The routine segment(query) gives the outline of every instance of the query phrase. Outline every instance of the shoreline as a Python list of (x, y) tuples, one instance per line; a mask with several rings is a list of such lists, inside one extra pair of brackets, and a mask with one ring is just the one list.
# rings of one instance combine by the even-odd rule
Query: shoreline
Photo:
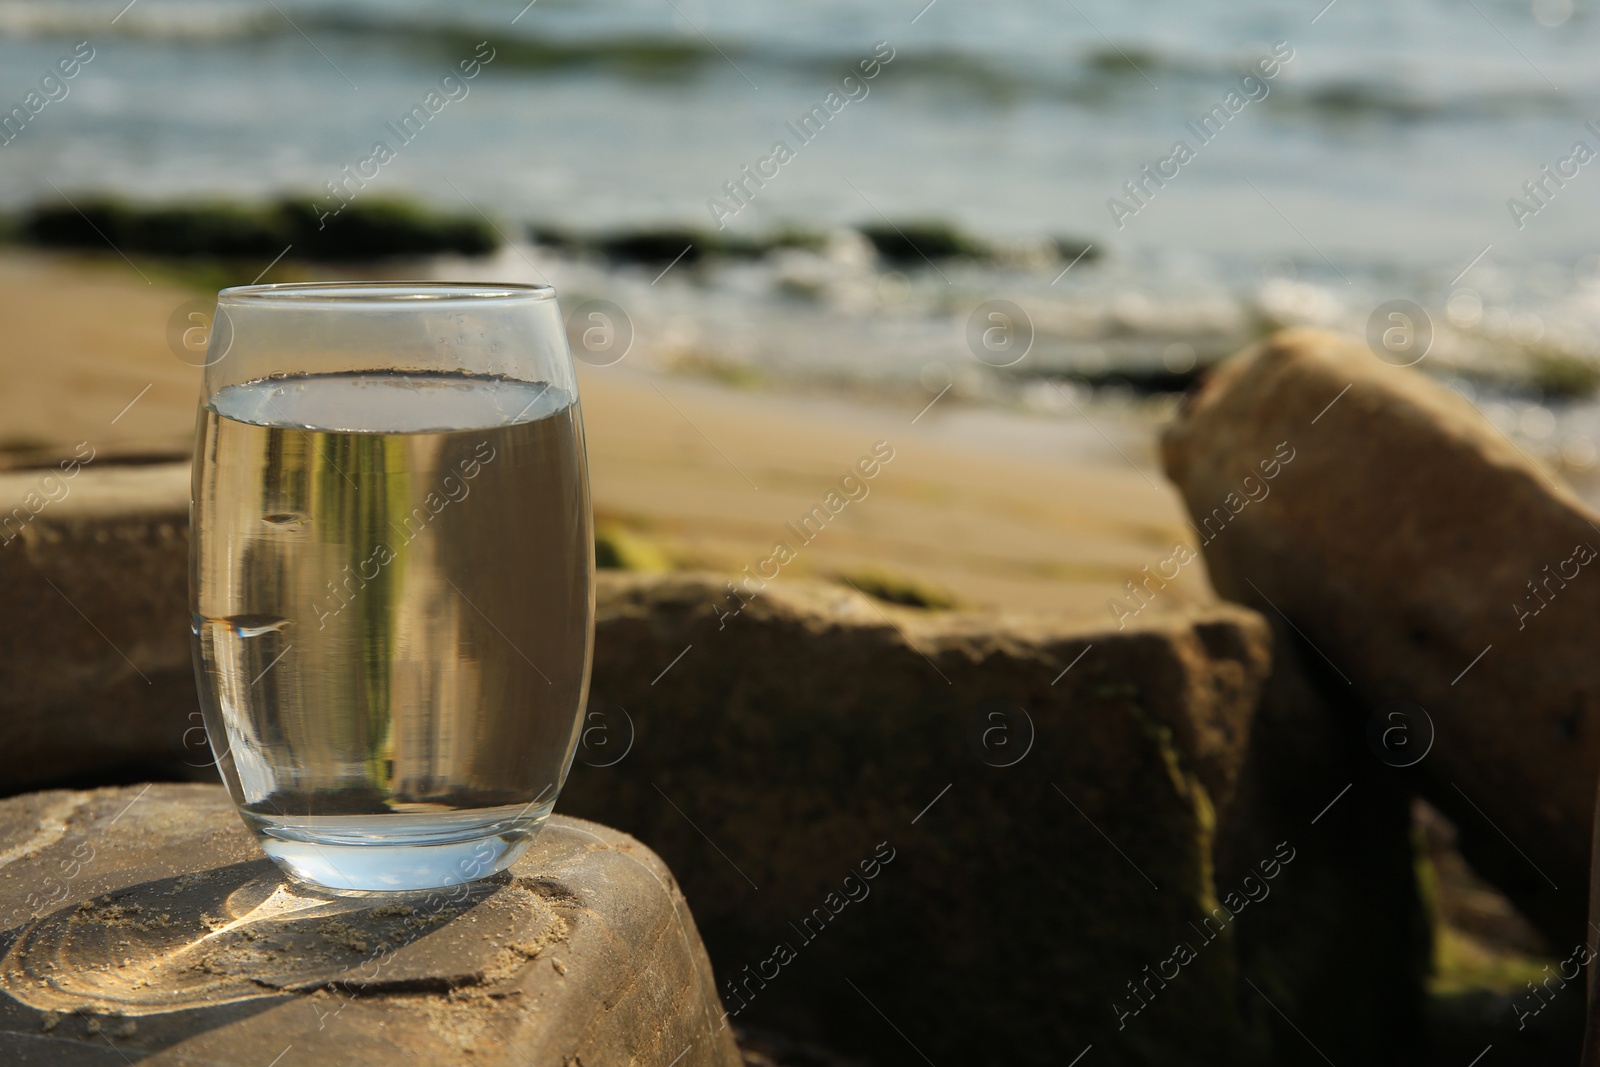
[[(1190, 539), (1177, 495), (1158, 474), (1151, 425), (1125, 423), (1114, 415), (1052, 418), (954, 404), (928, 409), (815, 395), (788, 396), (621, 365), (599, 368), (578, 362), (597, 522), (651, 545), (671, 566), (737, 575), (769, 558), (788, 524), (813, 510), (877, 441), (888, 441), (896, 456), (871, 483), (871, 494), (841, 511), (803, 547), (781, 572), (864, 582), (904, 580), (948, 591), (963, 606), (1076, 615), (1102, 612), (1128, 581)], [(0, 409), (10, 453), (25, 445), (68, 453), (82, 440), (108, 458), (134, 453), (183, 454), (190, 448), (200, 369), (181, 362), (166, 346), (168, 320), (200, 296), (162, 278), (143, 279), (125, 262), (0, 251), (0, 281), (13, 295), (0, 310), (0, 332), (12, 340), (0, 362)], [(1187, 567), (1182, 578), (1162, 593), (1162, 609), (1212, 601), (1203, 573)]]

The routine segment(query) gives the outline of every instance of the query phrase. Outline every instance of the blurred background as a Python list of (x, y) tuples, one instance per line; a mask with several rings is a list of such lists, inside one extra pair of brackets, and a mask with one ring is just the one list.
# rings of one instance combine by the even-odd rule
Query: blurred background
[[(704, 562), (746, 553), (749, 481), (729, 468), (776, 463), (774, 439), (857, 416), (945, 446), (921, 498), (966, 515), (989, 492), (989, 521), (971, 529), (890, 514), (902, 558), (964, 597), (1041, 608), (1100, 603), (1173, 527), (1149, 434), (1195, 373), (1279, 324), (1312, 323), (1361, 333), (1380, 302), (1408, 298), (1427, 310), (1430, 372), (1444, 376), (1522, 446), (1592, 486), (1600, 258), (1589, 241), (1600, 208), (1573, 144), (1599, 149), (1594, 20), (1565, 0), (1370, 5), (1095, 3), (737, 5), (696, 1), (485, 3), (458, 10), (437, 3), (21, 2), (0, 4), (6, 108), (17, 106), (0, 150), (0, 199), (15, 247), (6, 260), (6, 445), (11, 452), (93, 436), (97, 446), (143, 446), (187, 437), (198, 338), (176, 306), (228, 283), (311, 277), (461, 277), (555, 283), (572, 320), (574, 345), (596, 371), (588, 406), (633, 402), (626, 434), (665, 435), (630, 455), (707, 465), (693, 487), (648, 475), (627, 494), (605, 473), (613, 437), (597, 434), (601, 508), (620, 525), (653, 526), (668, 553)], [(982, 351), (987, 301), (1011, 301), (1011, 349)], [(756, 437), (748, 452), (709, 431), (704, 402)], [(883, 554), (865, 545), (828, 544), (854, 569)], [(39, 82), (76, 53), (92, 54), (70, 78)], [(948, 482), (956, 461), (973, 461), (976, 483)], [(148, 383), (151, 390), (112, 427), (108, 421)], [(1170, 162), (1180, 140), (1195, 158)]]
[[(846, 582), (891, 603), (1117, 618), (1107, 600), (1193, 532), (1157, 461), (1156, 434), (1197, 374), (1281, 325), (1317, 325), (1365, 336), (1380, 304), (1410, 300), (1429, 372), (1468, 398), (1525, 452), (1555, 466), (1590, 500), (1600, 498), (1600, 196), (1600, 22), (1573, 0), (1197, 2), (830, 0), (801, 6), (716, 0), (536, 0), (532, 3), (0, 0), (0, 460), (24, 469), (88, 446), (103, 464), (182, 455), (190, 443), (212, 293), (224, 284), (349, 277), (417, 277), (555, 284), (580, 366), (603, 566), (737, 572), (769, 554), (776, 531), (808, 510), (879, 440), (896, 459), (786, 573)], [(1443, 817), (1418, 809), (1446, 901), (1436, 992), (1478, 995), (1535, 979), (1552, 950), (1455, 856)], [(1200, 564), (1172, 583), (1161, 610), (1213, 600)]]
[[(767, 517), (805, 509), (750, 470), (819, 463), (812, 434), (927, 440), (938, 458), (882, 493), (899, 501), (846, 523), (805, 565), (859, 571), (886, 555), (960, 599), (1046, 609), (1098, 605), (1182, 525), (1154, 465), (1151, 432), (1195, 373), (1279, 324), (1309, 323), (1361, 333), (1377, 304), (1405, 298), (1425, 308), (1433, 337), (1425, 369), (1446, 377), (1529, 452), (1553, 461), (1584, 486), (1595, 467), (1599, 260), (1589, 239), (1600, 211), (1574, 143), (1600, 149), (1595, 21), (1565, 0), (1334, 4), (825, 3), (796, 8), (688, 0), (479, 4), (137, 1), (133, 3), (7, 2), (0, 6), (0, 45), (10, 123), (0, 155), (0, 205), (8, 214), (4, 447), (12, 454), (92, 438), (95, 447), (136, 449), (182, 441), (189, 433), (198, 340), (183, 300), (254, 279), (382, 275), (549, 281), (559, 288), (585, 368), (600, 507), (613, 526), (651, 534), (668, 561), (710, 564), (767, 548)], [(1011, 301), (1009, 349), (983, 350), (991, 300)], [(845, 446), (818, 473), (855, 458)], [(56, 64), (92, 54), (61, 78)]]

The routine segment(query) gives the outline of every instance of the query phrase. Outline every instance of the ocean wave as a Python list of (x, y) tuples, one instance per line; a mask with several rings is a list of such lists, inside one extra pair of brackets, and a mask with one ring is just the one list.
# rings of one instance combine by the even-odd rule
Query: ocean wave
[(1268, 107), (1283, 113), (1300, 113), (1327, 121), (1344, 122), (1377, 119), (1406, 123), (1516, 117), (1531, 114), (1547, 115), (1574, 112), (1576, 107), (1571, 97), (1552, 90), (1509, 88), (1471, 91), (1448, 95), (1429, 93), (1419, 88), (1394, 82), (1341, 80), (1319, 84), (1286, 87), (1274, 93)]
[(23, 40), (46, 38), (100, 39), (109, 36), (181, 42), (199, 41), (212, 42), (266, 36), (276, 32), (273, 20), (284, 29), (293, 32), (269, 5), (258, 8), (205, 4), (139, 4), (125, 10), (126, 3), (87, 2), (68, 4), (5, 0), (0, 3), (0, 39)]
[[(759, 41), (715, 40), (688, 34), (622, 32), (591, 36), (556, 36), (465, 16), (440, 18), (418, 13), (402, 15), (359, 7), (336, 9), (249, 3), (220, 5), (166, 0), (144, 0), (128, 8), (125, 2), (93, 0), (65, 5), (34, 0), (0, 0), (0, 40), (104, 38), (108, 35), (151, 42), (253, 42), (301, 35), (358, 39), (364, 44), (381, 43), (390, 54), (411, 56), (420, 61), (451, 57), (489, 37), (497, 51), (496, 65), (531, 72), (562, 72), (578, 69), (598, 69), (623, 76), (686, 77), (733, 62), (830, 78), (841, 75), (861, 58), (859, 54)], [(951, 48), (934, 47), (902, 52), (894, 67), (898, 80), (926, 80), (944, 89), (999, 103), (1040, 95), (1094, 100), (1120, 81), (1122, 55), (1110, 50), (1092, 50), (1076, 64), (1043, 66)], [(1182, 65), (1141, 50), (1133, 59), (1141, 68), (1167, 70)]]
[[(487, 38), (493, 41), (499, 67), (556, 71), (586, 67), (605, 68), (624, 74), (692, 73), (712, 64), (750, 56), (752, 49), (732, 42), (717, 44), (703, 38), (649, 33), (623, 33), (585, 38), (562, 38), (507, 28), (503, 22), (491, 23), (470, 17), (439, 18), (360, 9), (311, 9), (269, 4), (222, 5), (144, 1), (136, 4), (89, 2), (68, 5), (40, 3), (35, 0), (0, 0), (0, 40), (70, 39), (115, 37), (152, 42), (225, 44), (230, 42), (249, 43), (302, 36), (358, 39), (364, 46), (381, 45), (391, 54), (408, 55), (420, 61), (454, 57)], [(840, 67), (859, 57), (837, 57)], [(774, 51), (768, 60), (782, 58)]]
[[(683, 80), (735, 64), (832, 79), (844, 74), (861, 56), (857, 53), (755, 38), (728, 39), (642, 30), (587, 36), (542, 33), (476, 14), (436, 15), (419, 8), (405, 14), (361, 5), (340, 8), (255, 2), (205, 3), (189, 0), (84, 0), (69, 4), (24, 0), (0, 0), (0, 41), (54, 38), (99, 40), (109, 35), (151, 42), (227, 44), (309, 36), (381, 46), (388, 55), (410, 56), (419, 63), (454, 59), (487, 38), (493, 42), (498, 67), (551, 75), (584, 69), (644, 80)], [(1108, 42), (1087, 46), (1068, 62), (1057, 56), (1001, 54), (956, 46), (903, 47), (893, 65), (894, 81), (1002, 107), (1034, 98), (1067, 102), (1090, 110), (1121, 108), (1156, 84), (1203, 96), (1233, 85), (1251, 66), (1250, 57), (1214, 55)], [(1266, 107), (1276, 112), (1328, 123), (1453, 121), (1573, 112), (1579, 105), (1568, 95), (1532, 87), (1507, 86), (1452, 92), (1430, 91), (1381, 74), (1274, 86)]]

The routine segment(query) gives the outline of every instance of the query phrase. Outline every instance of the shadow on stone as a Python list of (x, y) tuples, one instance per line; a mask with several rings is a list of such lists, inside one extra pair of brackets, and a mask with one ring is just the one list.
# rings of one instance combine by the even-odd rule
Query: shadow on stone
[(548, 822), (526, 856), (500, 876), (465, 886), (403, 894), (330, 895), (291, 884), (259, 853), (220, 786), (152, 785), (146, 787), (32, 794), (0, 802), (1, 921), (0, 944), (0, 1059), (7, 1063), (269, 1063), (292, 1046), (280, 1067), (301, 1063), (386, 1064), (679, 1062), (680, 1067), (734, 1067), (738, 1055), (712, 986), (710, 969), (686, 903), (666, 867), (638, 842), (603, 826), (557, 817)]
[[(508, 903), (493, 898), (528, 894), (505, 877), (467, 887), (454, 900), (442, 893), (391, 894), (365, 898), (333, 896), (295, 885), (266, 859), (142, 883), (59, 910), (27, 925), (0, 964), (0, 988), (33, 1009), (135, 1016), (188, 1010), (337, 985), (355, 991), (445, 990), (477, 981), (482, 960), (435, 945), (424, 951), (410, 946), (473, 907)], [(558, 931), (560, 921), (547, 909), (530, 909), (536, 929), (513, 931), (542, 941)]]

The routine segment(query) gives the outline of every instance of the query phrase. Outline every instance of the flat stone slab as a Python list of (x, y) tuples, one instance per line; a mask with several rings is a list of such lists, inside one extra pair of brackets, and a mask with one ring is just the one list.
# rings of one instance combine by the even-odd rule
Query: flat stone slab
[[(6, 612), (0, 638), (0, 791), (11, 793), (127, 765), (173, 763), (175, 771), (199, 774), (209, 765), (193, 675), (187, 584), (189, 476), (186, 462), (140, 466), (91, 465), (78, 468), (69, 481), (59, 469), (0, 472), (0, 581)], [(149, 777), (182, 777), (166, 770)]]
[[(869, 601), (851, 589), (786, 578), (735, 599), (717, 577), (612, 575), (599, 587), (593, 684), (578, 761), (561, 797), (562, 809), (629, 830), (665, 857), (687, 891), (719, 976), (719, 991), (735, 1022), (803, 1036), (883, 1064), (1064, 1066), (1093, 1044), (1080, 1065), (1257, 1063), (1256, 1006), (1244, 1001), (1230, 934), (1199, 954), (1140, 1017), (1121, 1025), (1117, 1011), (1139, 1007), (1128, 987), (1190, 940), (1220, 900), (1239, 889), (1214, 877), (1213, 839), (1227, 821), (1270, 659), (1268, 626), (1254, 613), (1223, 605), (1185, 614), (1150, 609), (1118, 630), (1109, 612), (1086, 620), (905, 609)], [(1328, 776), (1300, 827), (1346, 783)], [(1292, 846), (1309, 859), (1324, 844), (1298, 831)], [(1270, 904), (1315, 922), (1318, 912), (1297, 911), (1291, 895)], [(1282, 838), (1242, 860), (1254, 870)]]
[(561, 1065), (642, 1063), (736, 1067), (741, 1061), (714, 988), (710, 966), (682, 894), (661, 860), (633, 838), (595, 823), (554, 816), (524, 858), (503, 875), (469, 886), (416, 893), (339, 897), (296, 888), (260, 854), (220, 786), (164, 784), (24, 795), (0, 802), (0, 1057), (15, 1064), (387, 1065), (395, 1063)]

